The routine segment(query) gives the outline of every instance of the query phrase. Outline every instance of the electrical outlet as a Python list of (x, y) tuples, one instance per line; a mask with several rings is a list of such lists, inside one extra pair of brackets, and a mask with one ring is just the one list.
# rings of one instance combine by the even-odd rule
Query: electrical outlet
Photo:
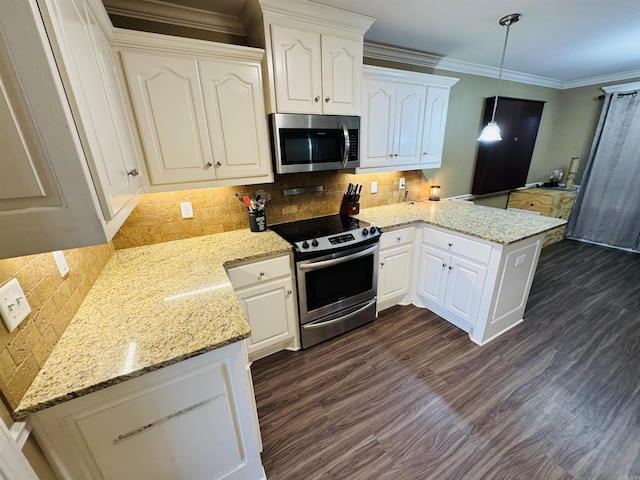
[(181, 202), (180, 205), (182, 217), (184, 219), (192, 218), (194, 217), (193, 212), (192, 203), (190, 202)]
[(14, 278), (0, 288), (0, 314), (9, 332), (13, 331), (27, 316), (31, 312), (31, 308), (17, 279)]
[(378, 182), (376, 181), (372, 181), (371, 184), (371, 192), (372, 194), (377, 193), (378, 189)]
[(405, 178), (403, 177), (399, 179), (399, 190), (401, 190), (405, 189), (406, 184), (405, 183)]
[(70, 269), (67, 262), (63, 252), (61, 251), (54, 251), (52, 253), (60, 274), (63, 278), (69, 273)]

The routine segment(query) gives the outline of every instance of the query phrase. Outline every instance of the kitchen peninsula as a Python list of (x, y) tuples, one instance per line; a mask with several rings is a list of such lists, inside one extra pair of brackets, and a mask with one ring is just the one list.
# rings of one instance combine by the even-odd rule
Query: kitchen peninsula
[[(116, 251), (13, 416), (20, 418), (31, 417), (40, 444), (64, 478), (116, 478), (121, 472), (110, 468), (143, 468), (146, 456), (164, 441), (160, 433), (189, 432), (187, 441), (202, 457), (187, 468), (196, 469), (199, 461), (224, 464), (227, 469), (249, 463), (252, 467), (243, 478), (260, 478), (259, 438), (249, 376), (245, 375), (246, 354), (242, 352), (242, 340), (250, 335), (250, 328), (224, 268), (291, 254), (289, 244), (272, 232), (257, 233), (241, 230)], [(398, 228), (414, 227), (420, 231), (415, 240), (418, 271), (413, 270), (416, 304), (429, 308), (469, 332), (473, 341), (481, 344), (520, 321), (535, 269), (544, 232), (563, 224), (564, 220), (455, 202), (402, 203), (362, 210), (358, 217), (391, 232)], [(448, 255), (447, 266), (471, 264), (485, 270), (479, 289), (478, 311), (472, 323), (451, 316), (428, 297), (424, 274), (437, 251)], [(224, 441), (207, 426), (222, 418), (217, 430), (238, 439), (240, 443)], [(507, 313), (509, 326), (491, 324), (494, 317), (501, 321)], [(450, 289), (455, 306), (461, 295)]]

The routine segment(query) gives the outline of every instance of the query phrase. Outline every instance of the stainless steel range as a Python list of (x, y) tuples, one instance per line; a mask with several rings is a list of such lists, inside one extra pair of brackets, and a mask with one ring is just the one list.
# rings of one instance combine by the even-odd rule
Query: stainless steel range
[(381, 229), (352, 217), (341, 215), (331, 215), (299, 221), (274, 225), (268, 227), (293, 245), (296, 270), (301, 345), (304, 349), (374, 320), (376, 308), (378, 245)]

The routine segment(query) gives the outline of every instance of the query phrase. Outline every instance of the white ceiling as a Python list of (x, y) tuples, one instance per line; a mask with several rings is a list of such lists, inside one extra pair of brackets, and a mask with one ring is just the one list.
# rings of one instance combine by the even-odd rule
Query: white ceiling
[[(564, 88), (640, 77), (640, 0), (493, 0), (481, 2), (477, 0), (310, 0), (318, 3), (356, 12), (377, 18), (365, 37), (366, 42), (380, 43), (428, 53), (444, 68), (460, 71), (473, 71), (476, 66), (492, 67), (484, 74), (495, 75), (495, 69), (499, 66), (506, 27), (499, 26), (498, 21), (505, 14), (520, 13), (522, 18), (511, 27), (504, 70), (523, 74), (533, 83), (546, 84)], [(237, 17), (245, 0), (136, 0), (148, 4), (173, 4)], [(103, 0), (107, 6), (115, 0)], [(127, 5), (135, 2), (127, 0)]]

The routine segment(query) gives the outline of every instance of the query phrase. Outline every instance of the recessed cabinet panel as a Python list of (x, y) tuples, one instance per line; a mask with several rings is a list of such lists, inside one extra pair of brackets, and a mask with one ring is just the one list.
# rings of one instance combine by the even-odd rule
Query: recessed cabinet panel
[(420, 152), (423, 122), (425, 93), (425, 87), (421, 85), (402, 84), (397, 86), (396, 113), (396, 138), (394, 142), (392, 163), (399, 165), (406, 165), (419, 163), (420, 157)]
[(359, 112), (360, 92), (360, 81), (362, 74), (362, 58), (363, 52), (362, 41), (355, 40), (323, 34), (322, 39), (322, 66), (324, 114), (355, 114)]
[(446, 274), (449, 261), (449, 255), (433, 248), (423, 245), (421, 252), (419, 277), (417, 291), (419, 295), (439, 306), (443, 306), (446, 284)]
[(155, 184), (183, 182), (215, 179), (214, 170), (206, 164), (213, 165), (208, 136), (205, 126), (205, 117), (196, 61), (192, 59), (182, 58), (165, 55), (148, 55), (143, 53), (124, 51), (122, 55), (143, 142), (152, 181)]
[(427, 93), (423, 131), (421, 165), (422, 168), (439, 168), (441, 164), (443, 146), (449, 97), (449, 88), (428, 86)]
[(444, 308), (471, 324), (475, 324), (484, 286), (484, 280), (486, 276), (487, 268), (451, 255), (447, 269), (447, 288), (444, 300)]
[(259, 66), (200, 60), (199, 64), (210, 138), (212, 143), (214, 167), (217, 179), (230, 178), (247, 178), (267, 175), (270, 169), (269, 147), (263, 97), (262, 92)]
[(298, 113), (322, 113), (321, 56), (320, 34), (290, 28), (272, 24), (271, 28), (277, 107), (279, 112)]
[(364, 86), (363, 116), (362, 118), (364, 134), (361, 138), (362, 160), (366, 159), (366, 164), (371, 167), (388, 165), (390, 161), (391, 150), (393, 146), (395, 123), (395, 109), (396, 87), (392, 82), (365, 79)]

